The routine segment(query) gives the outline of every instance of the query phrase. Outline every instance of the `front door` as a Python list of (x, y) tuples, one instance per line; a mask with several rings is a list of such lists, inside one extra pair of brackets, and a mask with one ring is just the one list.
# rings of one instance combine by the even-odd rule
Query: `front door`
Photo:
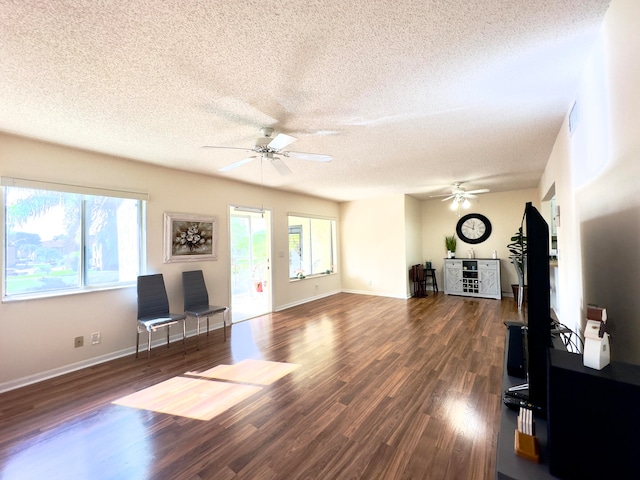
[(271, 312), (271, 275), (270, 262), (271, 240), (271, 220), (270, 211), (257, 212), (252, 209), (230, 206), (231, 289), (232, 293), (231, 310), (231, 322), (238, 322)]

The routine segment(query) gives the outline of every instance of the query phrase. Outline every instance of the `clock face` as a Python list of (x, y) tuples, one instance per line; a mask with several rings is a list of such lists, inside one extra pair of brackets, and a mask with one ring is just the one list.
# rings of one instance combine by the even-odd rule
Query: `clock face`
[(466, 215), (459, 219), (456, 228), (456, 232), (459, 238), (466, 243), (473, 244), (477, 244), (483, 242), (490, 236), (492, 228), (489, 219), (483, 215), (475, 213), (471, 213)]

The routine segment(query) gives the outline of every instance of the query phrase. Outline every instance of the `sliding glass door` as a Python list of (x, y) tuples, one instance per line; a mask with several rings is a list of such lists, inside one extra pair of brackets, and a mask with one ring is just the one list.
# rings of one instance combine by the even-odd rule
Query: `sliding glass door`
[(230, 231), (231, 285), (232, 294), (231, 309), (231, 322), (237, 322), (265, 314), (271, 312), (271, 274), (270, 263), (271, 241), (271, 216), (269, 211), (259, 212), (252, 209), (231, 206), (230, 211)]

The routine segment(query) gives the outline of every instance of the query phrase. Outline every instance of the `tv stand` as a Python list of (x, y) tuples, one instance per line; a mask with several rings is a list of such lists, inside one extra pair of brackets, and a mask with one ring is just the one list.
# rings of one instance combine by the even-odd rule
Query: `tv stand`
[[(557, 479), (549, 473), (549, 460), (547, 442), (547, 420), (536, 418), (535, 423), (536, 436), (538, 440), (540, 455), (540, 463), (536, 463), (516, 455), (514, 448), (514, 432), (517, 427), (517, 420), (518, 412), (510, 409), (501, 402), (500, 425), (497, 447), (496, 470), (496, 479), (505, 480), (542, 480)], [(514, 386), (522, 391), (522, 379), (517, 377), (508, 375), (507, 368), (507, 362), (509, 339), (509, 329), (507, 330), (505, 341), (505, 352), (503, 372), (502, 392), (507, 391)]]

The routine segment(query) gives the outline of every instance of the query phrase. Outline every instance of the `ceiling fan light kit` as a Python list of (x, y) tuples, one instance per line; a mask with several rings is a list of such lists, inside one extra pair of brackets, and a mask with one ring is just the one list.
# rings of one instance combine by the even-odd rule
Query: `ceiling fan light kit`
[(274, 131), (272, 127), (260, 127), (261, 137), (257, 138), (253, 148), (214, 146), (205, 146), (202, 148), (230, 149), (237, 150), (242, 150), (259, 154), (244, 158), (218, 169), (221, 172), (227, 172), (244, 165), (252, 161), (259, 156), (263, 160), (267, 159), (276, 170), (282, 175), (288, 175), (292, 173), (288, 166), (283, 162), (280, 156), (290, 158), (320, 162), (327, 162), (332, 160), (332, 155), (290, 151), (283, 150), (289, 145), (298, 140), (294, 137), (283, 133), (279, 133), (272, 138)]
[(469, 209), (471, 205), (471, 204), (468, 198), (460, 196), (461, 195), (456, 195), (453, 199), (453, 200), (450, 206), (450, 209), (455, 211), (459, 209), (460, 208)]
[(454, 182), (452, 192), (449, 194), (432, 195), (431, 198), (440, 197), (445, 197), (442, 201), (447, 201), (452, 199), (452, 202), (449, 207), (452, 211), (456, 211), (460, 217), (460, 208), (467, 209), (471, 206), (470, 198), (475, 198), (477, 194), (487, 193), (491, 190), (487, 189), (479, 189), (468, 191), (461, 187), (461, 182)]

